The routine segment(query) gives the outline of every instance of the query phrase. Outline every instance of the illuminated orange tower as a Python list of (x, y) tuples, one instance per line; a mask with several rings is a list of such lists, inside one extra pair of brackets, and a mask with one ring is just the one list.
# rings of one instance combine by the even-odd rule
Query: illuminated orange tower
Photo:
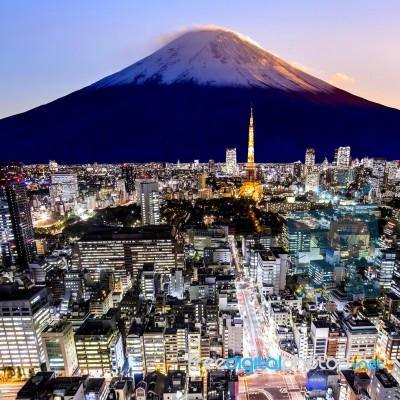
[(251, 198), (257, 202), (261, 200), (263, 196), (263, 191), (262, 187), (260, 183), (256, 182), (256, 171), (254, 159), (254, 135), (253, 114), (253, 110), (251, 105), (250, 122), (249, 126), (248, 145), (248, 157), (246, 167), (246, 178), (237, 192), (237, 196), (240, 198)]
[(253, 115), (253, 111), (252, 106), (251, 104), (250, 122), (249, 126), (248, 145), (248, 156), (246, 168), (248, 180), (251, 182), (254, 181), (255, 175), (254, 149), (254, 134)]

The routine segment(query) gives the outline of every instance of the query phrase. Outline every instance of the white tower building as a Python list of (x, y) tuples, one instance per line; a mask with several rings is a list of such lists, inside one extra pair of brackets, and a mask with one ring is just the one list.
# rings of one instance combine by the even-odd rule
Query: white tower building
[(142, 225), (160, 225), (159, 195), (158, 182), (149, 182), (145, 181), (140, 183), (140, 189), (142, 220)]
[(226, 151), (226, 173), (229, 175), (236, 175), (237, 173), (237, 159), (236, 148), (227, 148)]

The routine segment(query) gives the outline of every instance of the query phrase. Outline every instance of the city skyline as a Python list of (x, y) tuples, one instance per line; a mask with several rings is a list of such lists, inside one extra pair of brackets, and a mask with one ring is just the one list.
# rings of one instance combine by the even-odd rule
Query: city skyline
[[(258, 156), (258, 135), (248, 111), (248, 163), (236, 163), (236, 148), (227, 148), (225, 163), (174, 163), (61, 165), (54, 159), (45, 164), (0, 163), (0, 216), (0, 288), (0, 377), (0, 393), (5, 400), (36, 398), (34, 393), (70, 393), (80, 400), (93, 394), (100, 398), (115, 397), (118, 392), (121, 400), (154, 399), (152, 382), (158, 381), (157, 394), (190, 400), (230, 399), (254, 399), (301, 400), (318, 397), (337, 400), (358, 394), (352, 382), (361, 377), (364, 391), (374, 400), (384, 400), (400, 393), (400, 200), (400, 162), (370, 157), (351, 163), (351, 147), (337, 147), (334, 162), (315, 163), (315, 148), (305, 148), (301, 163), (252, 165)], [(247, 359), (247, 366), (232, 365), (231, 360)], [(22, 249), (34, 245), (29, 257)], [(282, 369), (278, 374), (262, 365), (270, 362), (270, 369)], [(228, 369), (220, 370), (221, 361), (229, 363)], [(201, 366), (192, 360), (202, 360)]]

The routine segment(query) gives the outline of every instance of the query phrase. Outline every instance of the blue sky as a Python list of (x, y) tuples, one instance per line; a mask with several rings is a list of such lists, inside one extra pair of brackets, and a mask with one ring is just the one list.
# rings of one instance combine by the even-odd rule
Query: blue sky
[(223, 0), (150, 0), (117, 0), (113, 1), (51, 0), (1, 0), (0, 5), (0, 118), (28, 110), (79, 89), (127, 66), (155, 51), (168, 36), (178, 30), (196, 25), (220, 25), (247, 35), (268, 50), (308, 72), (354, 94), (400, 109), (400, 2), (396, 0), (372, 1), (368, 0), (334, 1), (308, 0), (251, 1)]

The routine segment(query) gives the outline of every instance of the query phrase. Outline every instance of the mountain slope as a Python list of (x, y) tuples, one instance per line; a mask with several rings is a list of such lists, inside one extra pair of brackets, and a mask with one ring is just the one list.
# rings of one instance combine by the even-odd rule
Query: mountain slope
[(164, 84), (186, 83), (191, 82), (202, 85), (234, 87), (247, 87), (270, 88), (293, 90), (302, 90), (314, 92), (331, 92), (335, 89), (326, 83), (303, 72), (247, 40), (237, 33), (222, 29), (203, 30), (189, 31), (146, 58), (96, 83), (91, 87), (98, 88), (131, 84), (142, 84), (153, 82)]
[(394, 145), (400, 132), (400, 111), (377, 105), (345, 92), (302, 72), (231, 32), (220, 30), (201, 30), (187, 33), (141, 61), (88, 87), (28, 112), (0, 120), (0, 131), (8, 149), (7, 160), (20, 160), (26, 162), (45, 162), (49, 159), (55, 159), (59, 162), (131, 162), (191, 160), (198, 158), (204, 162), (210, 159), (224, 161), (226, 147), (237, 147), (239, 163), (246, 159), (249, 106), (253, 101), (255, 124), (255, 162), (288, 162), (304, 158), (305, 146), (316, 147), (318, 160), (326, 156), (332, 160), (334, 148), (341, 146), (352, 145), (352, 155), (386, 156), (393, 159), (400, 158)]

